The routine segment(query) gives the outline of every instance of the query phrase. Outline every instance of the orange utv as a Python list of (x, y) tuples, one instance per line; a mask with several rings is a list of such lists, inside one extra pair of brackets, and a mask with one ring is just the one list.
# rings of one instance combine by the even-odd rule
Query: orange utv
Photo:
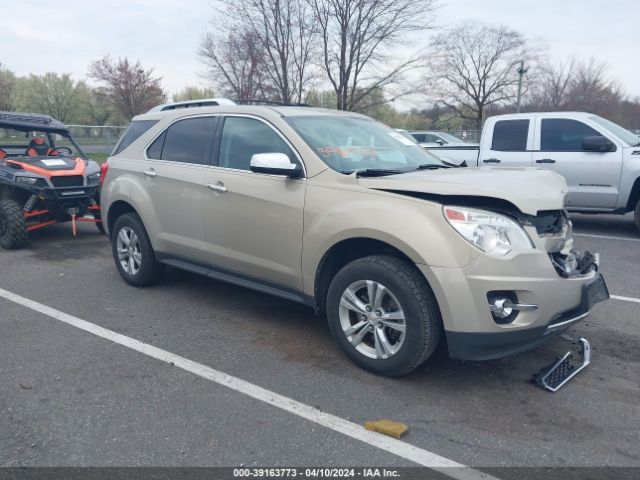
[(102, 232), (102, 226), (98, 202), (101, 179), (101, 168), (97, 163), (87, 157), (71, 136), (68, 127), (48, 115), (26, 113), (0, 112), (0, 247), (7, 249), (18, 249), (27, 245), (29, 232), (60, 222), (71, 222), (73, 234), (78, 221), (94, 222)]

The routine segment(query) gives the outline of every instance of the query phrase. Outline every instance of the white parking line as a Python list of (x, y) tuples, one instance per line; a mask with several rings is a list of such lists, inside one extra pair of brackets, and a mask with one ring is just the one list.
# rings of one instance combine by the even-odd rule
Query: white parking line
[(618, 240), (625, 241), (640, 242), (640, 238), (626, 237), (613, 236), (593, 234), (586, 234), (574, 233), (574, 236), (583, 237), (599, 238), (601, 239)]
[(0, 289), (0, 296), (10, 301), (97, 336), (174, 366), (228, 388), (355, 439), (420, 465), (460, 480), (498, 480), (489, 475), (410, 444), (365, 429), (359, 425), (331, 414), (323, 412), (315, 408), (207, 366), (118, 333), (5, 290)]
[(638, 298), (629, 297), (623, 296), (614, 295), (610, 295), (610, 297), (611, 299), (623, 301), (636, 303), (640, 303), (640, 299)]

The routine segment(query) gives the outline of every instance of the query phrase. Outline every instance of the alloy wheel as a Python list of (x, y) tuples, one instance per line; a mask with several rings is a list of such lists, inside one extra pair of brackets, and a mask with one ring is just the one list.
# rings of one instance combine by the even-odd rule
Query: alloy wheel
[(138, 273), (142, 264), (142, 256), (138, 237), (131, 227), (124, 226), (119, 231), (117, 237), (117, 249), (118, 259), (123, 270), (128, 274), (132, 276)]
[(401, 348), (405, 340), (406, 332), (406, 321), (404, 312), (400, 303), (394, 294), (385, 286), (378, 282), (370, 280), (359, 280), (348, 286), (343, 293), (340, 300), (339, 311), (340, 323), (344, 334), (356, 350), (364, 356), (375, 359), (387, 359), (395, 355)]

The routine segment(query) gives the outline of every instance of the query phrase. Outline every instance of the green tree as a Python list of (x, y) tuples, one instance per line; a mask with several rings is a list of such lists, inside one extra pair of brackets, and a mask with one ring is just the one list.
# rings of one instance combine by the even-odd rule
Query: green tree
[(14, 109), (15, 99), (16, 76), (1, 63), (0, 64), (0, 110), (5, 111), (10, 111)]
[(16, 106), (18, 110), (36, 112), (50, 115), (64, 123), (71, 123), (81, 105), (83, 93), (86, 89), (84, 82), (75, 82), (69, 74), (60, 74), (49, 72), (43, 75), (31, 75), (18, 79), (17, 84)]
[(203, 88), (195, 86), (188, 85), (178, 92), (173, 94), (172, 99), (175, 102), (204, 99), (214, 97), (215, 93), (213, 89), (209, 88)]

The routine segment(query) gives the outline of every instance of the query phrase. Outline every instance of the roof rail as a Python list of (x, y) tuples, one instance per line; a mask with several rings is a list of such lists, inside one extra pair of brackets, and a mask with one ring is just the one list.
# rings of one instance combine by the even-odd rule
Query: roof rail
[(285, 106), (295, 106), (308, 107), (312, 105), (304, 103), (293, 103), (276, 101), (260, 99), (237, 99), (233, 101), (240, 105), (262, 105)]
[(191, 100), (162, 104), (155, 107), (148, 111), (148, 113), (155, 112), (179, 109), (180, 108), (192, 108), (209, 106), (230, 105), (237, 105), (234, 101), (224, 98), (210, 98), (204, 99)]

